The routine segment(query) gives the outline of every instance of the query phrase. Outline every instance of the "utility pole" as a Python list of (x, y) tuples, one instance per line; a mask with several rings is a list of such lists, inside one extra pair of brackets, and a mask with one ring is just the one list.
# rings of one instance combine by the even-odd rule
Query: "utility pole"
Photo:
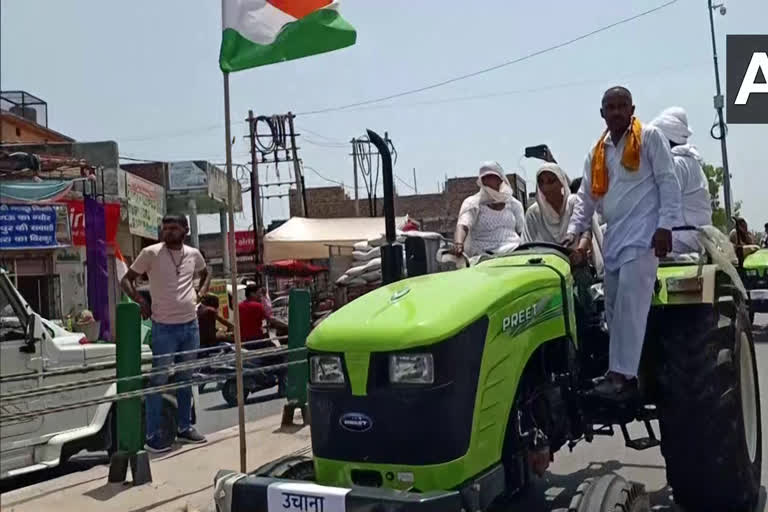
[(413, 171), (413, 177), (414, 191), (415, 195), (418, 195), (417, 181), (416, 178), (416, 170), (414, 166)]
[(292, 158), (294, 165), (294, 172), (296, 183), (299, 206), (300, 217), (308, 217), (306, 198), (306, 194), (304, 190), (304, 184), (297, 151), (295, 137), (294, 124), (293, 120), (295, 116), (290, 111), (287, 116), (288, 118), (290, 135), (292, 150)]
[(723, 173), (724, 205), (725, 209), (727, 225), (729, 229), (733, 226), (732, 211), (731, 207), (732, 205), (730, 176), (728, 160), (726, 137), (726, 126), (723, 113), (724, 103), (724, 98), (722, 94), (721, 89), (714, 25), (714, 9), (720, 9), (721, 14), (726, 14), (722, 3), (713, 6), (712, 0), (708, 0), (708, 4), (710, 23), (714, 65), (716, 84), (716, 95), (714, 98), (714, 106), (718, 114), (719, 137), (715, 137), (713, 128), (711, 133), (712, 137), (720, 140), (721, 146)]
[(354, 202), (355, 216), (360, 217), (359, 210), (358, 178), (357, 159), (356, 141), (355, 137), (351, 141), (352, 146), (353, 168), (354, 193), (354, 197), (355, 203)]
[[(256, 138), (255, 119), (253, 116), (253, 111), (249, 110), (248, 116), (249, 130), (251, 142), (251, 190), (252, 212), (252, 218), (254, 229), (254, 265), (257, 266), (261, 263), (262, 257), (262, 245), (261, 237), (263, 220), (262, 219), (259, 177), (258, 176), (258, 164), (256, 152)], [(233, 231), (229, 236), (236, 237)]]

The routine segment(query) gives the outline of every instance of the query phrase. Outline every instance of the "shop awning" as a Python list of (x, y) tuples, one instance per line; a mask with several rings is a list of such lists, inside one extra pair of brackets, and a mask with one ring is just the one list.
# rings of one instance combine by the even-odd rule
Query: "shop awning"
[(5, 203), (47, 203), (60, 201), (71, 190), (74, 180), (46, 180), (41, 182), (27, 181), (6, 181), (0, 184), (0, 202)]
[[(328, 219), (293, 217), (278, 228), (267, 234), (264, 238), (264, 262), (270, 263), (280, 260), (300, 260), (327, 259), (329, 255), (329, 245), (350, 246), (355, 243), (380, 237), (385, 231), (385, 222), (383, 217), (340, 218)], [(400, 225), (405, 221), (405, 217), (396, 218), (396, 224)]]

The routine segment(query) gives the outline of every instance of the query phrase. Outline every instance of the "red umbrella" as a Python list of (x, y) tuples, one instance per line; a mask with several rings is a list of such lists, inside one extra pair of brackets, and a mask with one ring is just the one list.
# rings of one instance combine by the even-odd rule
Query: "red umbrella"
[(280, 260), (267, 265), (259, 265), (258, 269), (260, 272), (264, 272), (274, 274), (288, 275), (309, 276), (314, 275), (328, 270), (327, 268), (298, 260)]

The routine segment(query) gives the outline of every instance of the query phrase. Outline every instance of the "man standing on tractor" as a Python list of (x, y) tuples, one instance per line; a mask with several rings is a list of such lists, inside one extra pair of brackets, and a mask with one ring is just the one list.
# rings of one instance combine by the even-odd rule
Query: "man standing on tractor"
[(680, 187), (674, 172), (674, 164), (668, 142), (657, 128), (643, 125), (634, 116), (635, 109), (630, 91), (623, 87), (614, 87), (604, 92), (600, 113), (608, 126), (586, 158), (582, 183), (564, 244), (571, 247), (580, 234), (590, 228), (595, 209), (601, 208), (607, 227), (604, 243), (606, 317), (610, 334), (609, 370), (593, 391), (596, 396), (616, 400), (629, 399), (637, 390), (637, 377), (644, 339), (648, 314), (655, 286), (658, 258), (666, 256), (672, 249), (671, 229), (680, 222)]
[[(661, 112), (650, 124), (658, 128), (665, 136), (669, 142), (682, 195), (681, 199), (682, 221), (685, 226), (703, 226), (712, 224), (712, 210), (707, 178), (702, 167), (702, 159), (696, 148), (688, 143), (688, 139), (692, 133), (688, 125), (687, 113), (680, 107), (670, 107)], [(675, 233), (673, 239), (673, 252), (678, 254), (689, 253), (698, 253), (700, 249), (696, 231), (683, 231)]]

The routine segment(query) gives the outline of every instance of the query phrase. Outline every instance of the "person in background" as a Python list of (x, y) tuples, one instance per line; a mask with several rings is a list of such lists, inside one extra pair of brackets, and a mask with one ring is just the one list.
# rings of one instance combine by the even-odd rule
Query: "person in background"
[(272, 302), (270, 297), (266, 288), (262, 286), (260, 290), (261, 301), (265, 311), (267, 318), (271, 318), (273, 310), (272, 307)]
[[(536, 197), (536, 202), (529, 207), (525, 217), (525, 230), (523, 236), (523, 242), (542, 242), (558, 244), (565, 238), (576, 201), (577, 197), (571, 193), (570, 182), (564, 171), (555, 163), (546, 163), (541, 165), (536, 175), (537, 188)], [(587, 259), (588, 252), (592, 250), (598, 272), (602, 274), (602, 258), (599, 249), (592, 247), (593, 231), (600, 229), (594, 220), (592, 229), (585, 231), (580, 237), (571, 254), (571, 262), (575, 265), (582, 265)]]
[(747, 221), (741, 217), (735, 217), (735, 228), (730, 231), (729, 238), (733, 245), (739, 247), (755, 245), (754, 236), (749, 232)]
[[(675, 166), (675, 172), (681, 188), (681, 199), (682, 223), (687, 226), (703, 226), (712, 224), (712, 210), (707, 178), (703, 170), (701, 157), (696, 148), (687, 142), (693, 132), (689, 129), (687, 114), (681, 107), (670, 107), (661, 112), (650, 124), (656, 127), (662, 132), (669, 142)], [(701, 250), (695, 231), (680, 231), (673, 234), (673, 253), (681, 254), (686, 253), (697, 253)]]
[(762, 242), (761, 247), (764, 248), (768, 248), (768, 224), (767, 222), (764, 226), (764, 233)]
[(250, 341), (264, 339), (265, 337), (263, 327), (264, 321), (268, 318), (261, 300), (260, 287), (255, 284), (247, 284), (245, 291), (245, 300), (238, 305), (240, 317), (240, 328), (241, 338), (243, 343)]
[[(121, 281), (122, 289), (129, 297), (140, 305), (144, 318), (152, 317), (152, 351), (155, 356), (159, 356), (198, 349), (201, 344), (196, 312), (197, 296), (207, 293), (209, 282), (205, 261), (198, 250), (183, 243), (190, 229), (185, 215), (169, 215), (161, 220), (161, 242), (144, 248)], [(162, 418), (162, 398), (160, 394), (149, 394), (146, 399), (146, 450), (155, 453), (168, 452), (172, 446), (163, 444), (159, 437)], [(207, 440), (191, 425), (192, 393), (190, 387), (177, 389), (177, 440), (186, 443), (202, 443)], [(193, 353), (176, 356), (157, 357), (153, 359), (153, 368), (164, 367), (176, 362), (183, 362), (197, 359)], [(135, 280), (144, 273), (148, 274), (152, 303), (151, 308), (135, 288)], [(157, 386), (168, 383), (168, 374), (164, 373), (150, 377), (151, 386)], [(189, 380), (193, 371), (176, 371), (176, 380)], [(195, 275), (199, 275), (200, 291), (194, 289)]]
[(671, 228), (680, 223), (680, 190), (669, 145), (661, 132), (653, 126), (644, 126), (634, 116), (635, 109), (630, 91), (623, 87), (614, 87), (604, 92), (600, 112), (607, 127), (585, 159), (583, 179), (564, 245), (572, 245), (592, 224), (594, 212), (601, 205), (607, 228), (604, 246), (605, 274), (604, 283), (606, 316), (610, 335), (609, 370), (604, 379), (594, 387), (593, 394), (602, 398), (621, 401), (631, 398), (637, 391), (637, 376), (645, 335), (646, 325), (655, 283), (658, 258), (666, 255), (672, 248)]
[(510, 184), (501, 166), (496, 162), (486, 162), (481, 165), (477, 182), (480, 189), (477, 193), (465, 199), (461, 206), (454, 238), (455, 253), (459, 255), (464, 254), (471, 257), (495, 250), (509, 244), (519, 244), (525, 225), (524, 215), (522, 203), (515, 198)]
[[(216, 295), (210, 294), (206, 294), (201, 299), (200, 303), (197, 308), (197, 316), (200, 334), (200, 343), (201, 347), (206, 348), (214, 347), (227, 338), (219, 336), (216, 328), (217, 322), (223, 325), (228, 329), (233, 329), (233, 325), (226, 319), (219, 315), (219, 308), (220, 304), (219, 299)], [(205, 356), (210, 354), (201, 354)]]

